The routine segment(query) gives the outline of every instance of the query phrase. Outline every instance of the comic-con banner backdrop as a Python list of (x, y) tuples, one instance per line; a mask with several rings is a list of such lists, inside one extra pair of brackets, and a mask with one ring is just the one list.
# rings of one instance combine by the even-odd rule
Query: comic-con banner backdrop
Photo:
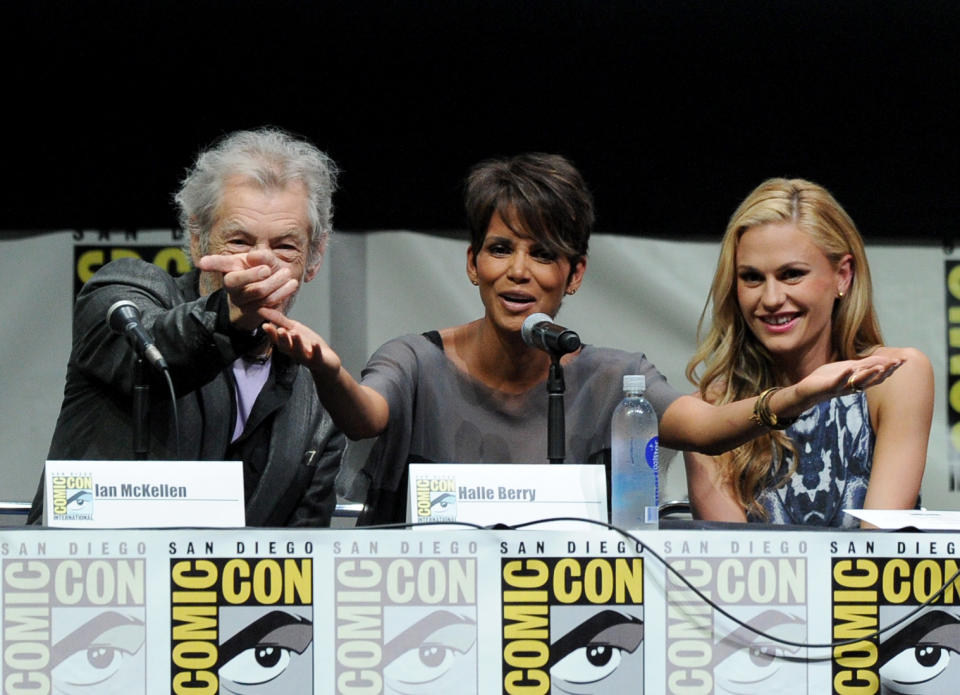
[(960, 261), (949, 260), (945, 262), (946, 290), (947, 332), (946, 339), (948, 359), (948, 372), (947, 376), (948, 394), (947, 420), (949, 431), (948, 455), (949, 477), (949, 487), (952, 492), (960, 489)]
[(184, 245), (182, 232), (172, 231), (108, 232), (78, 231), (73, 234), (74, 276), (73, 281), (74, 299), (84, 284), (101, 267), (111, 261), (121, 258), (138, 258), (155, 264), (177, 277), (191, 268)]
[(201, 530), (87, 531), (24, 529), (0, 532), (0, 587), (3, 616), (0, 673), (4, 694), (138, 693), (190, 695), (283, 693), (358, 695), (438, 693), (528, 695), (610, 693), (837, 695), (951, 693), (960, 672), (960, 534), (721, 531), (652, 531), (632, 537), (586, 527), (584, 532), (546, 531)]

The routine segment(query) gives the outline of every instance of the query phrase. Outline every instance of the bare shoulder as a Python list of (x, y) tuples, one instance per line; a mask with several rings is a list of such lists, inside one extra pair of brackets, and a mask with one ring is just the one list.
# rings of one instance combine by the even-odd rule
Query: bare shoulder
[(475, 320), (465, 324), (439, 329), (438, 331), (445, 344), (448, 343), (461, 343), (476, 336), (477, 326), (480, 320)]
[(912, 347), (894, 347), (884, 346), (877, 349), (873, 354), (902, 360), (902, 364), (887, 381), (897, 378), (903, 379), (904, 375), (915, 376), (928, 372), (932, 375), (932, 365), (929, 358), (919, 349)]
[(471, 349), (476, 349), (475, 341), (477, 333), (476, 326), (477, 320), (469, 323), (438, 330), (442, 342), (445, 355), (463, 372), (470, 374), (467, 362), (467, 355)]
[(903, 360), (900, 366), (882, 383), (868, 390), (871, 400), (881, 402), (887, 398), (900, 400), (905, 397), (925, 399), (933, 397), (934, 379), (931, 361), (922, 351), (912, 347), (885, 347), (877, 348), (874, 354)]
[(912, 347), (902, 347), (882, 346), (877, 348), (872, 354), (902, 359), (906, 361), (917, 361), (921, 363), (929, 364), (929, 359), (923, 352), (916, 348)]
[(463, 330), (464, 326), (456, 326), (452, 327), (442, 328), (437, 331), (445, 343), (453, 343), (457, 335)]

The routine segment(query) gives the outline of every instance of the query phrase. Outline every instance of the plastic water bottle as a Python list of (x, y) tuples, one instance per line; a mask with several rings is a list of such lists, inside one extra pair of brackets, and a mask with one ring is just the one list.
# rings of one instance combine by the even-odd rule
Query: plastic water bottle
[(652, 406), (643, 396), (645, 389), (645, 375), (624, 375), (623, 380), (624, 399), (615, 409), (612, 419), (611, 502), (612, 524), (624, 529), (629, 529), (658, 524), (658, 505), (659, 501), (658, 478), (659, 471), (658, 456), (658, 424), (656, 414)]

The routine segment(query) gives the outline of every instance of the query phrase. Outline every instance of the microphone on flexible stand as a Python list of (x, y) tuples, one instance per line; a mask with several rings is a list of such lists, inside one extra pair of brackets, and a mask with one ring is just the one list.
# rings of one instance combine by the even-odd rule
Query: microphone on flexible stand
[(166, 371), (168, 366), (163, 356), (154, 343), (153, 339), (142, 325), (140, 312), (135, 303), (129, 300), (119, 300), (109, 307), (106, 314), (106, 324), (117, 334), (125, 336), (138, 355), (142, 356), (160, 371)]
[[(106, 316), (107, 325), (117, 334), (125, 336), (137, 354), (137, 358), (133, 365), (132, 411), (133, 419), (133, 443), (134, 459), (145, 460), (149, 455), (150, 384), (144, 364), (145, 360), (166, 375), (171, 387), (168, 365), (151, 337), (141, 323), (141, 314), (135, 303), (129, 300), (119, 300), (108, 308)], [(176, 438), (179, 458), (179, 431)]]
[(581, 347), (581, 342), (577, 333), (571, 330), (553, 323), (553, 319), (545, 313), (535, 313), (528, 316), (522, 324), (521, 333), (524, 342), (531, 347), (537, 348), (558, 356), (574, 352)]
[(141, 323), (141, 314), (136, 304), (129, 300), (119, 300), (109, 307), (106, 314), (106, 323), (113, 332), (125, 336), (137, 355), (132, 367), (133, 385), (132, 389), (133, 441), (134, 459), (143, 460), (149, 458), (150, 384), (145, 363), (148, 362), (165, 377), (170, 396), (169, 406), (173, 420), (173, 431), (175, 436), (177, 460), (181, 460), (181, 446), (179, 420), (177, 405), (177, 397), (169, 366), (148, 332)]
[(575, 332), (553, 323), (553, 319), (545, 313), (535, 313), (527, 317), (522, 324), (521, 333), (524, 342), (530, 346), (550, 353), (551, 363), (547, 381), (548, 405), (547, 457), (550, 463), (563, 463), (565, 458), (565, 425), (564, 402), (565, 383), (560, 358), (564, 355), (575, 351), (581, 347), (580, 338)]

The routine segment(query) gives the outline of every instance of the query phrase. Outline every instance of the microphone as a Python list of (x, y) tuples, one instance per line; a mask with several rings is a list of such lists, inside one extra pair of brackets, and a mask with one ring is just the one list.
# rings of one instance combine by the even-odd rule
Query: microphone
[(106, 314), (106, 321), (111, 330), (117, 334), (125, 336), (137, 353), (145, 358), (158, 370), (166, 371), (168, 366), (164, 358), (151, 337), (141, 323), (141, 314), (135, 303), (129, 300), (119, 300), (109, 307)]
[(535, 313), (527, 317), (522, 324), (521, 335), (526, 344), (558, 356), (573, 352), (580, 348), (581, 342), (579, 336), (573, 331), (553, 323), (553, 319), (545, 313)]

